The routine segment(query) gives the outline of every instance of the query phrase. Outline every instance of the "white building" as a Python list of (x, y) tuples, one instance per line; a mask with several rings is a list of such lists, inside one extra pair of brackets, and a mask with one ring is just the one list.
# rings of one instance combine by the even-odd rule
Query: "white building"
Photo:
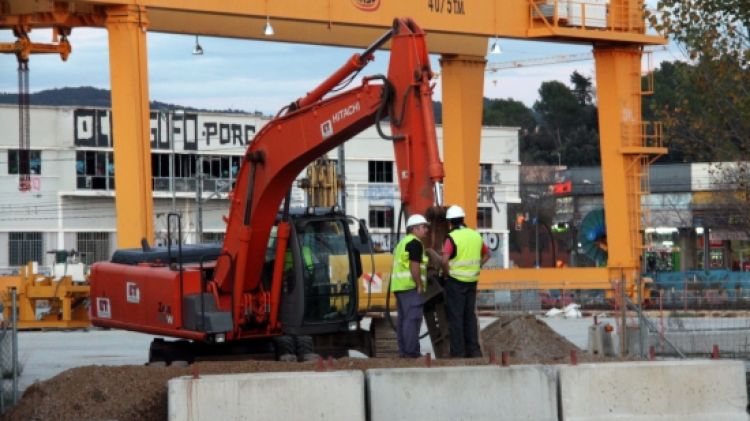
[[(116, 245), (114, 166), (110, 110), (81, 107), (31, 107), (30, 151), (28, 159), (31, 175), (28, 191), (19, 191), (19, 166), (26, 161), (18, 149), (18, 109), (14, 106), (0, 105), (0, 192), (0, 267), (18, 266), (31, 259), (50, 265), (54, 256), (45, 252), (57, 249), (75, 249), (83, 253), (85, 262), (108, 260)], [(219, 240), (225, 231), (221, 216), (228, 212), (227, 196), (246, 146), (269, 118), (258, 115), (184, 112), (180, 113), (151, 112), (151, 136), (155, 226), (157, 243), (163, 242), (166, 237), (166, 216), (173, 208), (182, 215), (184, 236), (188, 242), (196, 242), (196, 223), (199, 206), (195, 191), (200, 169), (203, 180), (202, 212), (204, 241)], [(398, 189), (394, 175), (393, 150), (390, 142), (381, 139), (372, 127), (345, 144), (347, 213), (367, 220), (374, 239), (387, 248), (392, 224), (399, 210)], [(518, 137), (516, 128), (486, 127), (482, 131), (480, 188), (478, 194), (478, 227), (494, 252), (496, 266), (504, 266), (507, 261), (507, 203), (518, 202)], [(293, 205), (304, 205), (304, 192), (297, 187), (293, 187)], [(334, 150), (328, 156), (334, 160), (338, 153)], [(441, 141), (442, 131), (438, 126), (437, 133)]]

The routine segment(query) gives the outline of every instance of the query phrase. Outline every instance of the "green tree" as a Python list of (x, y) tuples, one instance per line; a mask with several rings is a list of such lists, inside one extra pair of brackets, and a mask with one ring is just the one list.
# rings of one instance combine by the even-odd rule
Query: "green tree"
[(750, 22), (750, 3), (746, 0), (659, 0), (655, 12), (646, 11), (647, 17), (652, 26), (685, 47), (691, 59), (728, 57), (745, 66), (750, 58), (748, 50), (750, 39), (748, 35), (748, 26)]
[(729, 57), (713, 59), (702, 58), (694, 64), (678, 62), (664, 62), (654, 73), (654, 96), (644, 98), (644, 119), (664, 121), (665, 131), (665, 143), (670, 149), (669, 160), (687, 162), (747, 160), (750, 156), (750, 96), (747, 88), (750, 83), (750, 74)]
[(584, 76), (575, 70), (570, 77), (570, 81), (573, 86), (573, 93), (580, 105), (589, 105), (593, 103), (593, 87), (591, 77)]
[(747, 33), (750, 22), (750, 3), (746, 0), (660, 0), (657, 4), (657, 11), (647, 13), (650, 24), (676, 41), (693, 61), (690, 65), (678, 64), (662, 66), (661, 72), (665, 76), (655, 81), (656, 95), (661, 95), (659, 91), (664, 89), (669, 93), (651, 101), (648, 105), (656, 117), (664, 121), (669, 147), (678, 150), (671, 156), (686, 161), (719, 161), (748, 160), (750, 156), (750, 94), (750, 75), (748, 69), (750, 38)]
[[(522, 156), (529, 163), (544, 163), (555, 164), (559, 161), (567, 165), (598, 165), (600, 160), (597, 112), (596, 107), (592, 104), (581, 103), (573, 91), (564, 84), (558, 81), (543, 82), (539, 90), (540, 99), (533, 106), (540, 129), (529, 137), (528, 141), (523, 143), (521, 148)], [(581, 88), (590, 90), (590, 86), (585, 88), (585, 79), (576, 77), (576, 81), (581, 84)]]
[(515, 126), (520, 128), (526, 132), (533, 130), (536, 124), (533, 114), (530, 109), (521, 102), (510, 98), (506, 99), (490, 99), (484, 98), (483, 124), (490, 125)]

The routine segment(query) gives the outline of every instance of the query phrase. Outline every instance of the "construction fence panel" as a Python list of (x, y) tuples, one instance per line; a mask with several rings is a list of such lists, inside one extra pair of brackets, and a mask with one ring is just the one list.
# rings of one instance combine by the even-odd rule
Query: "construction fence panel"
[(477, 295), (477, 306), (478, 310), (501, 312), (535, 313), (541, 311), (542, 307), (542, 296), (537, 282), (520, 282), (507, 287), (509, 288), (484, 290), (479, 291)]
[(640, 330), (648, 333), (643, 335), (646, 348), (643, 352), (650, 350), (657, 355), (670, 356), (728, 358), (750, 360), (750, 291), (731, 291), (715, 289), (685, 290), (660, 291), (650, 299), (649, 310), (643, 313), (644, 322), (639, 324)]

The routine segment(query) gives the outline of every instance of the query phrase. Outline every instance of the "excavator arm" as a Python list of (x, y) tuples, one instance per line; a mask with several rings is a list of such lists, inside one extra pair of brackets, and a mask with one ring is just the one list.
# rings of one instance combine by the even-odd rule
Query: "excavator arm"
[[(209, 345), (235, 341), (254, 342), (294, 331), (320, 335), (347, 330), (356, 317), (356, 272), (358, 260), (342, 215), (325, 216), (343, 227), (336, 240), (345, 242), (346, 253), (332, 252), (316, 263), (312, 257), (302, 273), (300, 241), (288, 248), (289, 239), (308, 235), (307, 228), (314, 229), (321, 220), (314, 215), (306, 219), (291, 214), (288, 197), (293, 182), (306, 166), (322, 155), (373, 125), (394, 147), (402, 205), (406, 212), (424, 212), (435, 204), (439, 205), (443, 170), (438, 153), (429, 80), (432, 76), (423, 31), (410, 20), (395, 20), (393, 28), (362, 54), (355, 54), (339, 69), (310, 93), (287, 106), (259, 132), (246, 152), (231, 195), (225, 239), (221, 247), (179, 244), (175, 254), (170, 247), (117, 250), (110, 261), (93, 264), (91, 277), (92, 303), (92, 321), (95, 325), (119, 328), (187, 339)], [(373, 52), (390, 41), (391, 51), (388, 75), (365, 77), (359, 86), (341, 91), (373, 58)], [(182, 347), (180, 340), (168, 346), (162, 341), (155, 341), (150, 350), (150, 360), (165, 359), (169, 349)], [(348, 269), (337, 273), (341, 259), (348, 260)], [(386, 134), (380, 126), (386, 119), (391, 127)], [(300, 283), (285, 277), (293, 272)], [(288, 287), (282, 302), (282, 285)], [(275, 241), (268, 242), (275, 227)]]
[[(437, 147), (430, 82), (432, 75), (423, 31), (410, 19), (395, 19), (393, 28), (362, 54), (356, 54), (342, 67), (313, 91), (289, 105), (260, 131), (246, 153), (233, 191), (222, 253), (230, 258), (218, 259), (212, 287), (220, 295), (230, 300), (236, 335), (250, 304), (259, 302), (258, 295), (270, 293), (262, 290), (261, 273), (269, 238), (280, 208), (296, 177), (309, 163), (376, 123), (383, 137), (393, 142), (402, 204), (408, 212), (425, 212), (430, 206), (441, 203), (441, 185), (444, 174)], [(361, 86), (330, 96), (337, 86), (355, 77), (373, 57), (373, 51), (391, 40), (391, 52), (388, 76), (364, 77)], [(277, 329), (277, 319), (281, 288), (281, 262), (288, 235), (288, 228), (283, 220), (278, 229), (277, 256), (270, 296), (270, 315), (269, 332)], [(388, 117), (391, 135), (383, 133), (379, 123)]]

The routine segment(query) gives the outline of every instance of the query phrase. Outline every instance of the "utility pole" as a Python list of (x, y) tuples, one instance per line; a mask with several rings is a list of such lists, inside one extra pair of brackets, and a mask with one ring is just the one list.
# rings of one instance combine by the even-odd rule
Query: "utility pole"
[(203, 222), (202, 213), (202, 207), (203, 201), (202, 197), (203, 193), (202, 158), (202, 155), (199, 154), (197, 157), (196, 167), (197, 171), (196, 178), (196, 202), (197, 206), (196, 221), (196, 244), (202, 243)]
[(338, 176), (338, 180), (334, 180), (334, 182), (338, 182), (340, 179), (340, 185), (338, 190), (339, 200), (339, 206), (343, 213), (346, 213), (346, 195), (345, 172), (345, 150), (343, 144), (338, 147), (337, 172)]
[(170, 158), (170, 189), (172, 197), (171, 206), (171, 210), (174, 214), (176, 211), (175, 166), (175, 148), (173, 132), (174, 127), (173, 126), (172, 111), (168, 109), (166, 114), (167, 124), (167, 136), (170, 146), (171, 151)]
[(538, 228), (539, 224), (539, 207), (537, 202), (536, 210), (535, 215), (534, 221), (535, 229), (535, 268), (540, 268), (540, 257), (539, 236), (539, 232)]
[(535, 199), (535, 208), (533, 221), (535, 232), (535, 268), (540, 268), (540, 258), (539, 235), (539, 203), (542, 198), (542, 194), (529, 193), (528, 197)]

